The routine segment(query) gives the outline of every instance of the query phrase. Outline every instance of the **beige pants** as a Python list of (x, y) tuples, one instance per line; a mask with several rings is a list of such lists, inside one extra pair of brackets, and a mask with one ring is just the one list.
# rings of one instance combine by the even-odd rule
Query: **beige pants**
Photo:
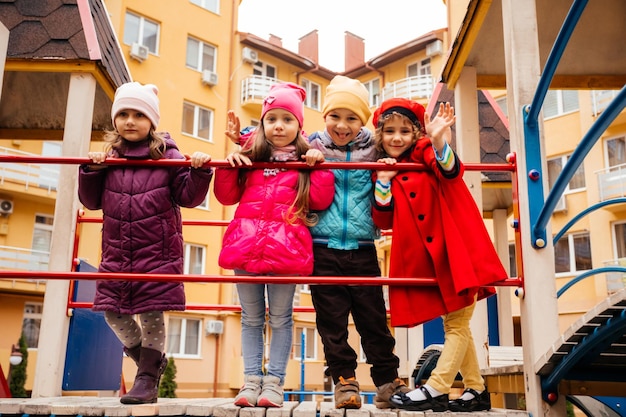
[(443, 316), (443, 322), (445, 338), (442, 351), (436, 366), (427, 382), (430, 386), (443, 393), (449, 393), (455, 378), (459, 370), (463, 378), (464, 388), (471, 388), (479, 392), (485, 390), (484, 381), (481, 375), (474, 343), (470, 328), (470, 320), (473, 314), (475, 303), (467, 307)]

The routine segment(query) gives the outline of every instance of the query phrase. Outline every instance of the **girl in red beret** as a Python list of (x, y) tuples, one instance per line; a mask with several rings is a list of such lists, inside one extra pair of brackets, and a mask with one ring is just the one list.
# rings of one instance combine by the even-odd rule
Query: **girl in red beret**
[[(463, 180), (464, 166), (449, 146), (452, 125), (455, 121), (454, 109), (448, 103), (440, 105), (436, 115), (432, 120), (419, 103), (401, 97), (384, 101), (374, 114), (375, 140), (385, 157), (379, 160), (390, 165), (389, 170), (377, 171), (375, 175), (375, 203), (373, 209), (374, 222), (382, 229), (393, 229), (389, 277), (436, 277), (436, 286), (390, 286), (389, 293), (392, 326), (413, 327), (442, 315), (445, 335), (444, 345), (436, 367), (425, 384), (408, 393), (396, 393), (389, 401), (399, 408), (416, 411), (481, 411), (491, 409), (490, 397), (481, 375), (470, 327), (470, 321), (477, 300), (494, 294), (493, 283), (505, 279), (507, 274), (497, 255), (478, 209)], [(463, 378), (465, 390), (460, 398), (449, 401), (448, 394), (459, 370)], [(425, 165), (425, 170), (399, 172), (392, 167), (397, 162), (413, 162)]]

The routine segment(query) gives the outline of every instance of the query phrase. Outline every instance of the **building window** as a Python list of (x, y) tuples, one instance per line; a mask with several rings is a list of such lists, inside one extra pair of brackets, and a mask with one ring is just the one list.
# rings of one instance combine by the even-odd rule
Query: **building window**
[[(564, 155), (559, 157), (550, 159), (547, 160), (548, 173), (548, 177), (550, 189), (552, 189), (558, 177), (561, 173), (565, 165), (568, 161), (571, 155)], [(563, 192), (565, 193), (574, 191), (578, 191), (585, 188), (584, 164), (581, 163), (577, 168), (574, 174)]]
[(126, 12), (125, 20), (124, 35), (123, 42), (128, 45), (134, 43), (138, 43), (144, 46), (148, 47), (149, 51), (154, 54), (158, 54), (158, 47), (160, 27), (159, 24), (135, 13)]
[(377, 78), (367, 82), (363, 83), (368, 91), (369, 95), (369, 103), (370, 107), (378, 106), (380, 102), (380, 97), (381, 93), (380, 88), (380, 80)]
[(302, 353), (303, 333), (305, 337), (304, 340), (304, 348), (305, 360), (309, 359), (314, 361), (317, 357), (317, 346), (316, 329), (313, 327), (295, 327), (295, 334), (293, 358), (298, 360), (301, 359)]
[(621, 259), (626, 258), (626, 223), (613, 223), (613, 229), (615, 246), (616, 258)]
[(253, 66), (253, 75), (276, 79), (276, 67), (266, 64), (259, 60)]
[(608, 161), (608, 168), (616, 167), (621, 165), (626, 164), (626, 137), (619, 137), (611, 139), (605, 141), (605, 149), (606, 153), (605, 160)]
[(304, 104), (306, 106), (316, 110), (320, 110), (320, 92), (321, 88), (319, 84), (317, 84), (303, 78), (301, 85), (306, 91), (306, 98)]
[(428, 58), (416, 63), (408, 65), (407, 70), (407, 77), (427, 76), (431, 76), (431, 62), (430, 58)]
[(24, 310), (22, 328), (22, 334), (24, 335), (28, 348), (38, 348), (39, 333), (41, 324), (43, 307), (43, 303), (26, 302), (24, 306)]
[(199, 6), (214, 13), (219, 13), (219, 7), (220, 5), (219, 0), (190, 0), (191, 3)]
[(204, 246), (197, 245), (185, 243), (185, 253), (184, 260), (185, 258), (184, 273), (187, 274), (204, 274), (205, 256), (206, 251)]
[(543, 111), (544, 119), (555, 117), (576, 111), (579, 109), (578, 96), (578, 90), (549, 90), (544, 100)]
[(183, 133), (211, 142), (212, 142), (212, 135), (213, 113), (211, 110), (186, 102), (183, 105), (183, 124), (182, 129)]
[(555, 259), (555, 269), (556, 273), (572, 273), (572, 272), (588, 270), (592, 269), (592, 263), (590, 239), (589, 232), (565, 235), (554, 244)]
[(189, 37), (187, 41), (186, 66), (198, 71), (208, 70), (214, 72), (216, 67), (216, 48), (202, 41)]
[(177, 356), (191, 356), (198, 357), (200, 350), (201, 320), (177, 317), (170, 317), (168, 321), (167, 334), (167, 354)]
[(509, 243), (508, 247), (509, 251), (509, 271), (510, 269), (509, 276), (512, 277), (516, 277), (517, 275), (517, 261), (516, 256), (515, 243)]

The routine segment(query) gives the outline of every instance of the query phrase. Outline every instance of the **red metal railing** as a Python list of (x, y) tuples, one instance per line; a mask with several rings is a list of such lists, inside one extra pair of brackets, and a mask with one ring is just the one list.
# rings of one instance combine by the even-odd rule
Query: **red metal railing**
[[(436, 277), (414, 277), (398, 278), (372, 277), (348, 278), (341, 276), (252, 276), (187, 274), (183, 276), (171, 274), (104, 273), (100, 272), (76, 272), (75, 268), (78, 264), (79, 228), (76, 227), (73, 255), (72, 272), (62, 272), (0, 271), (0, 279), (32, 278), (35, 274), (39, 279), (70, 279), (67, 308), (90, 308), (92, 303), (72, 301), (75, 280), (96, 280), (100, 279), (113, 280), (164, 281), (218, 283), (283, 283), (308, 284), (327, 284), (340, 285), (349, 280), (349, 284), (366, 285), (381, 285), (428, 286), (435, 285)], [(278, 164), (283, 168), (288, 165), (292, 169), (390, 169), (388, 164), (374, 162), (323, 162), (311, 167), (302, 162), (289, 162)], [(88, 164), (92, 162), (89, 158), (0, 155), (0, 162), (17, 163)], [(517, 194), (516, 168), (514, 155), (510, 155), (508, 164), (464, 164), (466, 171), (503, 171), (512, 173), (513, 198), (514, 212), (519, 213)], [(129, 160), (121, 158), (109, 158), (102, 165), (159, 166), (189, 166), (189, 160)], [(203, 310), (240, 311), (240, 305), (199, 305), (187, 304), (187, 310)], [(218, 220), (183, 220), (183, 226), (227, 226), (230, 221)], [(399, 171), (419, 171), (427, 169), (424, 165), (412, 163), (397, 163), (393, 168)], [(518, 277), (502, 279), (496, 286), (523, 286), (522, 273)], [(76, 223), (101, 223), (103, 219), (94, 217), (84, 217), (81, 210), (77, 215)], [(209, 161), (204, 167), (212, 167), (231, 168), (230, 164), (225, 161)], [(248, 168), (274, 168), (278, 163), (257, 163)], [(313, 312), (313, 307), (294, 307), (294, 311)], [(516, 228), (516, 243), (519, 243), (519, 233)], [(392, 231), (383, 231), (383, 235), (392, 235)], [(517, 254), (518, 262), (521, 255)]]

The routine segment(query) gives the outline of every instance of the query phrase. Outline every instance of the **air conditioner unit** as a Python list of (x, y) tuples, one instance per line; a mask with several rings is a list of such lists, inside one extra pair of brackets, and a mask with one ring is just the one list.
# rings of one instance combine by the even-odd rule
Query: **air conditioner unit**
[(430, 57), (443, 54), (443, 44), (441, 40), (437, 40), (433, 42), (432, 42), (426, 46), (426, 54), (429, 58)]
[(218, 81), (218, 75), (215, 73), (209, 70), (204, 70), (202, 73), (202, 83), (209, 86), (213, 86), (217, 85)]
[(130, 54), (131, 58), (135, 59), (141, 62), (147, 59), (149, 54), (149, 50), (147, 46), (142, 45), (138, 43), (134, 43), (131, 45)]
[(244, 62), (254, 64), (258, 61), (258, 56), (257, 52), (248, 47), (244, 47), (242, 50), (242, 58)]
[(207, 320), (205, 329), (207, 335), (213, 334), (220, 335), (218, 334), (223, 334), (224, 330), (224, 322), (221, 320)]
[(13, 202), (10, 200), (0, 200), (0, 214), (4, 215), (11, 214), (13, 211)]

